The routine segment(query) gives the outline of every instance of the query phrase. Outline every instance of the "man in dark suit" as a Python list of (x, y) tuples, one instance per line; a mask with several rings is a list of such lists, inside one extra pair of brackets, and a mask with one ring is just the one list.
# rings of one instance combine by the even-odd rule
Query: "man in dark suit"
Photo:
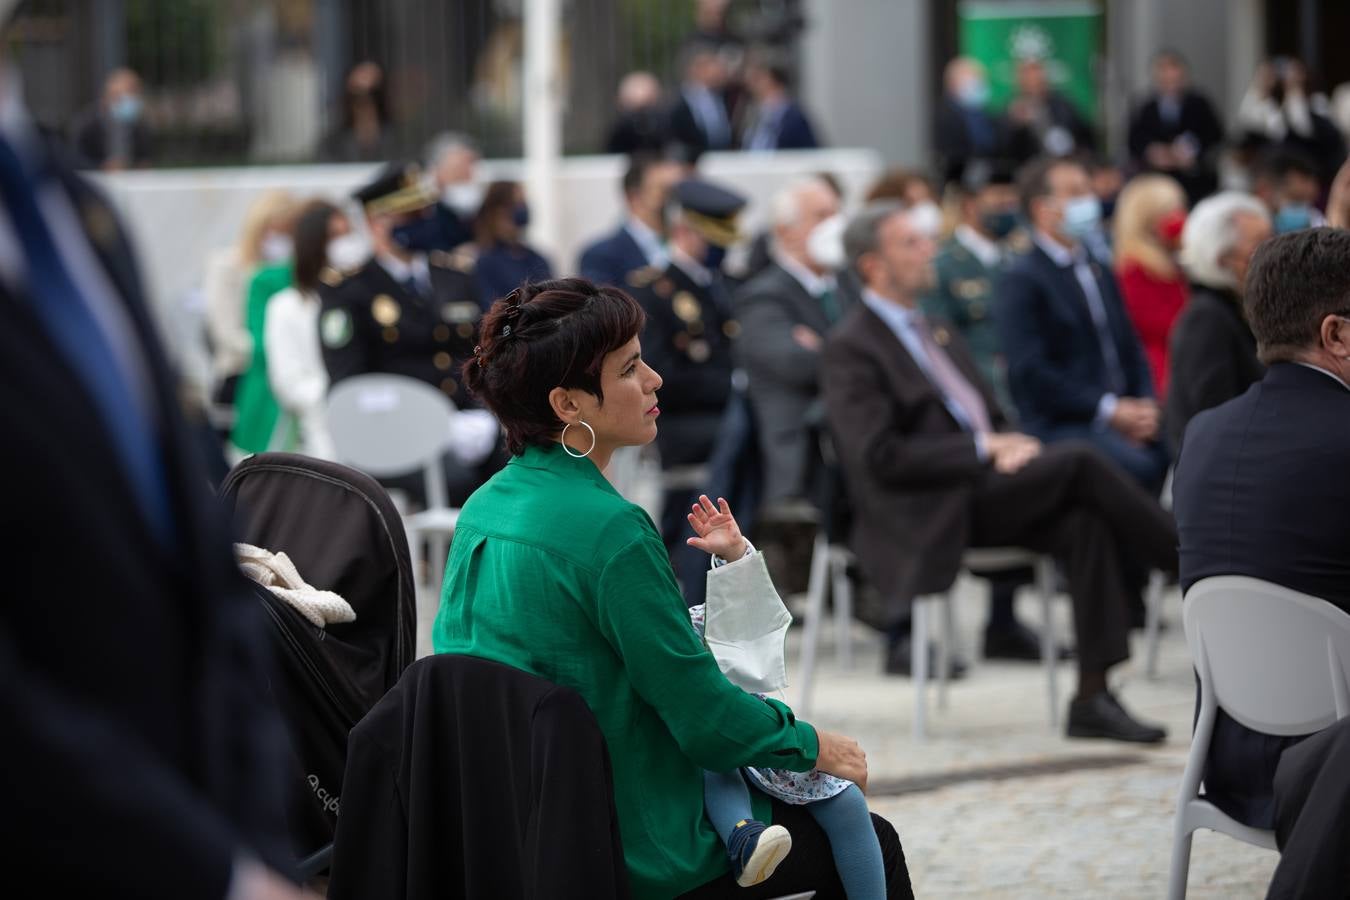
[(482, 185), (477, 181), (477, 170), (480, 154), (476, 143), (466, 135), (455, 132), (445, 132), (433, 139), (427, 147), (425, 163), (438, 197), (435, 207), (435, 213), (441, 227), (442, 234), (435, 249), (451, 251), (463, 244), (473, 240), (473, 225), (481, 204), (484, 192)]
[(764, 502), (771, 503), (804, 498), (807, 493), (806, 477), (809, 456), (808, 411), (817, 400), (819, 358), (824, 336), (840, 317), (848, 301), (829, 269), (808, 250), (808, 239), (815, 228), (838, 213), (838, 197), (822, 179), (810, 177), (789, 184), (774, 197), (773, 263), (742, 287), (734, 299), (734, 309), (744, 337), (736, 346), (741, 366), (748, 374), (749, 393), (763, 455)]
[(936, 112), (934, 130), (934, 149), (942, 179), (946, 183), (960, 179), (968, 162), (974, 159), (988, 159), (1001, 157), (1006, 150), (1007, 126), (1003, 119), (988, 110), (990, 92), (984, 68), (979, 62), (968, 57), (957, 57), (949, 62), (944, 71), (944, 91)]
[(727, 80), (727, 66), (714, 45), (696, 42), (684, 49), (683, 81), (670, 114), (670, 134), (673, 140), (687, 148), (692, 161), (704, 152), (735, 149), (735, 137), (724, 93)]
[(1017, 93), (1010, 102), (1006, 112), (1009, 130), (1007, 154), (1020, 163), (1041, 155), (1062, 159), (1077, 154), (1092, 154), (1096, 148), (1096, 140), (1092, 127), (1069, 99), (1053, 87), (1044, 60), (1032, 57), (1019, 62), (1016, 69)]
[[(1318, 597), (1350, 612), (1350, 470), (1345, 466), (1350, 450), (1350, 232), (1322, 227), (1275, 237), (1256, 250), (1247, 279), (1245, 306), (1261, 360), (1269, 366), (1266, 376), (1240, 396), (1194, 417), (1186, 431), (1174, 479), (1174, 505), (1180, 538), (1180, 579), (1183, 589), (1208, 576), (1245, 574)], [(1303, 739), (1268, 736), (1244, 728), (1219, 710), (1203, 782), (1207, 798), (1239, 821), (1261, 828), (1276, 828), (1284, 851), (1275, 883), (1317, 865), (1319, 854), (1298, 842), (1286, 843), (1300, 814), (1326, 818), (1322, 837), (1340, 857), (1340, 880), (1301, 896), (1333, 896), (1332, 887), (1344, 891), (1350, 836), (1343, 804), (1350, 787), (1350, 770), (1343, 766), (1329, 773), (1331, 782), (1295, 806), (1288, 805), (1279, 788), (1291, 746)], [(1299, 756), (1293, 766), (1316, 765)]]
[[(0, 610), (0, 707), (6, 748), (0, 783), (6, 801), (0, 828), (11, 883), (40, 885), (50, 895), (164, 898), (299, 898), (302, 893), (274, 872), (290, 867), (281, 778), (287, 770), (284, 730), (268, 695), (269, 662), (260, 610), (234, 563), (227, 524), (209, 490), (201, 447), (187, 424), (125, 237), (108, 203), (41, 139), (23, 107), (14, 71), (0, 63), (0, 401), (12, 426), (0, 448), (0, 463), (14, 476), (2, 510), (7, 599)], [(14, 4), (0, 3), (0, 25)]]
[(1156, 56), (1153, 63), (1154, 93), (1136, 109), (1129, 124), (1128, 141), (1131, 160), (1139, 169), (1170, 175), (1181, 183), (1192, 206), (1215, 191), (1217, 184), (1214, 155), (1224, 139), (1223, 127), (1209, 100), (1189, 87), (1186, 61), (1175, 51), (1166, 50)]
[(1023, 212), (1031, 227), (1032, 249), (1012, 264), (999, 282), (995, 315), (1008, 365), (1009, 384), (1024, 429), (1048, 443), (1066, 440), (1089, 440), (1151, 492), (1160, 492), (1169, 462), (1159, 431), (1160, 416), (1146, 360), (1135, 331), (1126, 314), (1117, 283), (1107, 264), (1093, 256), (1083, 241), (1100, 223), (1100, 203), (1092, 192), (1086, 169), (1074, 160), (1044, 160), (1031, 165), (1019, 178)]
[(598, 284), (607, 284), (622, 288), (632, 286), (628, 279), (633, 272), (647, 267), (658, 273), (669, 263), (664, 234), (664, 212), (672, 187), (680, 179), (682, 168), (679, 164), (655, 154), (634, 154), (622, 182), (626, 215), (623, 224), (613, 233), (592, 243), (583, 250), (578, 265), (581, 276)]
[(82, 166), (107, 171), (117, 171), (146, 167), (152, 161), (153, 149), (149, 129), (144, 118), (143, 84), (138, 74), (128, 68), (118, 68), (106, 77), (103, 94), (98, 104), (77, 120), (72, 129), (72, 135)]
[(1170, 515), (1093, 449), (1080, 443), (1043, 448), (1036, 438), (1010, 431), (989, 388), (959, 334), (944, 323), (928, 321), (918, 309), (918, 298), (931, 287), (934, 246), (901, 205), (876, 203), (857, 216), (845, 232), (846, 253), (866, 286), (860, 303), (846, 317), (827, 342), (823, 370), (825, 408), (855, 516), (850, 541), (865, 576), (883, 594), (894, 625), (906, 620), (914, 597), (950, 588), (966, 547), (1019, 546), (1054, 554), (1065, 566), (1073, 606), (1079, 670), (1079, 689), (1069, 708), (1067, 735), (1152, 743), (1164, 740), (1164, 730), (1133, 719), (1106, 688), (1106, 672), (1129, 657), (1127, 599), (1118, 548), (1127, 546), (1163, 570), (1176, 570), (1176, 538)]
[(744, 132), (742, 145), (745, 150), (760, 151), (816, 149), (819, 145), (815, 132), (800, 105), (789, 93), (789, 76), (785, 66), (762, 60), (750, 66), (746, 78), (746, 84), (754, 100), (754, 109), (751, 122)]

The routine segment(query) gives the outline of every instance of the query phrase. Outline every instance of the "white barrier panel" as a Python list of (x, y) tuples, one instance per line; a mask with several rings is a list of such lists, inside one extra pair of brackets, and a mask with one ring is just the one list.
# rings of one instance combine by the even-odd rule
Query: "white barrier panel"
[[(340, 200), (371, 177), (378, 165), (319, 165), (146, 171), (97, 176), (131, 229), (147, 285), (162, 320), (169, 319), (200, 282), (204, 261), (211, 250), (234, 243), (249, 205), (263, 191), (282, 187), (300, 196)], [(880, 154), (863, 148), (771, 153), (710, 153), (700, 161), (700, 173), (747, 195), (751, 202), (742, 220), (748, 232), (759, 231), (768, 221), (768, 199), (786, 180), (801, 174), (828, 172), (840, 180), (847, 202), (856, 202), (884, 167)], [(621, 179), (627, 160), (620, 156), (564, 157), (559, 167), (557, 236), (530, 235), (530, 242), (549, 258), (558, 274), (573, 273), (581, 249), (593, 239), (615, 228), (622, 217)], [(484, 160), (480, 166), (480, 179), (520, 179), (524, 173), (519, 160)], [(165, 332), (172, 335), (178, 330), (170, 325)]]

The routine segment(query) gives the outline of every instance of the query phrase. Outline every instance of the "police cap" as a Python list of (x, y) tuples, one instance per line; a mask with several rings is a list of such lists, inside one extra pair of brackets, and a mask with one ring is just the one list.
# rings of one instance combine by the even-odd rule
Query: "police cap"
[(438, 199), (427, 184), (420, 166), (413, 162), (388, 163), (381, 169), (374, 180), (354, 192), (353, 197), (360, 202), (368, 215), (390, 214), (395, 215), (417, 211), (432, 205)]
[(744, 196), (702, 179), (690, 178), (679, 182), (673, 190), (672, 197), (673, 203), (683, 211), (686, 222), (706, 240), (718, 246), (730, 246), (742, 237), (737, 225), (737, 219), (747, 202)]

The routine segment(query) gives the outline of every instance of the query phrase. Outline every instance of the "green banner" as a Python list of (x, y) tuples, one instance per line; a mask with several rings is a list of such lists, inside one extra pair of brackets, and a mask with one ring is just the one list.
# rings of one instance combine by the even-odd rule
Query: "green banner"
[(1088, 0), (962, 0), (958, 7), (960, 53), (982, 62), (988, 74), (991, 107), (1003, 109), (1015, 92), (1016, 66), (1023, 59), (1036, 58), (1044, 62), (1050, 83), (1073, 102), (1090, 122), (1097, 122), (1098, 101), (1097, 60), (1103, 17), (1098, 3)]

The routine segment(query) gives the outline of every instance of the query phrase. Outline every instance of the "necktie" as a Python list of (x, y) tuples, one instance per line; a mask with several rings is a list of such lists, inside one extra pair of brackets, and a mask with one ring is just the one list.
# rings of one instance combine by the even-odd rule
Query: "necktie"
[(925, 318), (920, 315), (914, 315), (911, 321), (928, 358), (928, 376), (943, 395), (947, 405), (959, 412), (958, 419), (965, 419), (962, 423), (967, 430), (978, 433), (990, 433), (992, 428), (986, 405), (979, 392), (954, 364), (946, 352), (936, 341)]
[(44, 173), (27, 171), (10, 143), (0, 137), (0, 193), (22, 247), (27, 268), (26, 295), (40, 323), (66, 362), (82, 381), (102, 419), (124, 471), (157, 538), (166, 546), (172, 543), (172, 515), (168, 488), (164, 475), (162, 455), (153, 424), (133, 398), (133, 389), (86, 300), (67, 270), (38, 203), (34, 187), (43, 181)]
[(836, 323), (840, 317), (840, 312), (835, 288), (828, 287), (819, 295), (818, 299), (830, 324)]
[(402, 286), (409, 296), (418, 299), (423, 299), (424, 295), (420, 283), (415, 275), (411, 274), (402, 282)]

